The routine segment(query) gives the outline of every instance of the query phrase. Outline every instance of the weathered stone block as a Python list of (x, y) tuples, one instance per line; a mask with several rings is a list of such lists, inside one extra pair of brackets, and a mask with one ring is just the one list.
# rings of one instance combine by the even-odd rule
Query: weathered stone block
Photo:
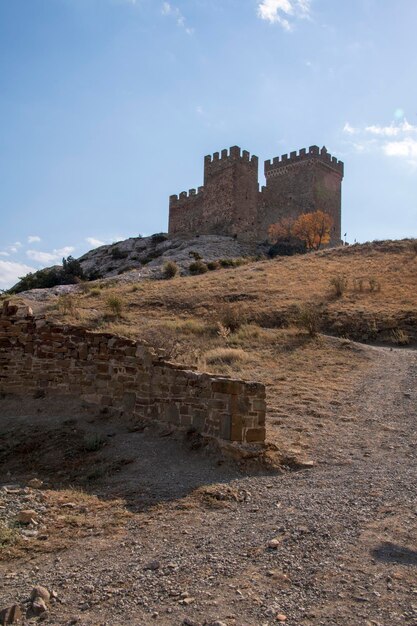
[(261, 443), (265, 441), (265, 428), (251, 428), (246, 431), (244, 435), (244, 439), (243, 440), (248, 443)]

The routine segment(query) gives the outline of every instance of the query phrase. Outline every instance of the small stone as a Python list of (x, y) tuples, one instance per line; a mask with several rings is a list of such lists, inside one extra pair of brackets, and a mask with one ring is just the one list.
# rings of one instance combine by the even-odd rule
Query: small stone
[(275, 538), (268, 542), (268, 548), (273, 549), (277, 549), (280, 545), (281, 541), (279, 539)]
[(45, 602), (49, 602), (50, 598), (50, 594), (47, 588), (43, 586), (37, 585), (32, 590), (30, 597), (30, 599), (32, 602), (39, 598), (41, 598)]
[(16, 604), (4, 609), (0, 613), (0, 624), (6, 626), (6, 625), (19, 623), (22, 619), (22, 612), (19, 605)]
[(182, 623), (182, 626), (201, 626), (201, 624), (200, 623), (190, 619), (191, 618), (185, 618)]
[(213, 622), (211, 622), (209, 626), (227, 626), (226, 623), (218, 620), (217, 620)]
[(189, 606), (191, 604), (195, 601), (195, 598), (191, 597), (186, 597), (179, 601), (180, 604), (185, 606)]
[(277, 621), (282, 623), (286, 621), (287, 619), (286, 615), (282, 614), (278, 614), (276, 617), (276, 619)]
[(36, 511), (27, 509), (29, 510), (22, 510), (18, 513), (17, 517), (17, 521), (22, 524), (28, 524), (36, 522), (38, 516), (36, 512)]
[(33, 529), (31, 530), (22, 529), (21, 534), (25, 537), (30, 538), (37, 537), (39, 533), (39, 531)]
[(28, 486), (33, 489), (40, 489), (43, 485), (43, 481), (37, 478), (33, 478), (28, 482)]
[(35, 616), (40, 616), (48, 611), (48, 608), (45, 601), (41, 597), (37, 597), (32, 603), (31, 606), (32, 614)]
[(147, 570), (155, 571), (159, 569), (160, 567), (160, 562), (155, 560), (156, 561), (153, 561), (144, 566), (144, 569)]

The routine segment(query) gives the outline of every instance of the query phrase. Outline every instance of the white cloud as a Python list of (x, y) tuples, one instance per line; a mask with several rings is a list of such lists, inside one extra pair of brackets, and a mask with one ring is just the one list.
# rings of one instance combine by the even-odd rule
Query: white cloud
[(0, 256), (8, 257), (10, 256), (9, 252), (4, 251), (0, 251)]
[[(401, 121), (394, 122), (385, 126), (374, 124), (366, 126), (362, 128), (355, 128), (347, 121), (342, 132), (351, 136), (356, 134), (355, 141), (350, 143), (355, 151), (361, 152), (366, 151), (376, 150), (388, 157), (395, 157), (404, 159), (413, 166), (417, 166), (417, 139), (413, 138), (417, 131), (417, 126), (412, 125), (404, 117)], [(396, 138), (395, 142), (388, 140)]]
[(0, 260), (0, 289), (7, 289), (13, 286), (17, 282), (19, 278), (27, 274), (27, 273), (36, 271), (34, 268), (24, 264), (7, 261)]
[(308, 18), (310, 14), (310, 10), (311, 0), (263, 0), (258, 3), (258, 17), (263, 20), (270, 22), (272, 24), (277, 23), (281, 25), (284, 29), (288, 31), (292, 30), (293, 25), (291, 20), (303, 18)]
[(70, 246), (67, 246), (59, 249), (55, 249), (51, 252), (44, 252), (36, 250), (27, 250), (26, 255), (32, 260), (42, 264), (61, 262), (63, 257), (66, 257), (74, 251), (74, 247)]
[(93, 237), (87, 237), (86, 240), (86, 242), (93, 246), (97, 247), (101, 246), (105, 244), (105, 242)]
[(342, 131), (350, 135), (356, 134), (358, 131), (348, 122), (346, 122)]
[(34, 235), (29, 235), (27, 239), (28, 243), (34, 243), (42, 241), (40, 240), (42, 239), (38, 236)]
[(163, 15), (167, 15), (171, 14), (173, 10), (171, 6), (168, 2), (164, 2), (162, 6), (162, 13)]
[(163, 16), (171, 16), (175, 18), (176, 22), (179, 27), (183, 28), (188, 35), (192, 35), (194, 33), (194, 29), (187, 26), (185, 18), (179, 9), (168, 2), (164, 2), (161, 11)]
[(384, 153), (388, 156), (400, 157), (404, 157), (413, 160), (417, 160), (417, 140), (408, 137), (400, 141), (388, 142), (384, 144), (383, 149)]
[(22, 246), (22, 243), (19, 241), (17, 241), (12, 244), (8, 246), (7, 245), (7, 250), (11, 253), (17, 253)]
[(417, 132), (417, 126), (414, 126), (408, 123), (408, 122), (405, 118), (401, 123), (397, 124), (393, 122), (388, 126), (371, 125), (366, 127), (365, 131), (374, 135), (384, 136), (388, 137), (392, 137), (397, 136), (403, 133), (412, 133)]

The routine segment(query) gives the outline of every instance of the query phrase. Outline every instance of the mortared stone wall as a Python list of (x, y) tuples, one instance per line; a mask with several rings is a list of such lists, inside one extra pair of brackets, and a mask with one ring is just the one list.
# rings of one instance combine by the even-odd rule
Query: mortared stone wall
[(247, 443), (262, 443), (265, 439), (265, 386), (259, 383), (242, 381), (198, 372), (158, 359), (149, 348), (134, 341), (106, 333), (95, 333), (80, 327), (57, 324), (44, 318), (35, 318), (29, 308), (5, 301), (0, 312), (0, 393), (32, 394), (44, 390), (48, 395), (61, 394), (75, 394), (93, 405), (117, 409), (130, 416), (163, 422), (187, 429), (192, 428), (203, 434), (231, 441)]

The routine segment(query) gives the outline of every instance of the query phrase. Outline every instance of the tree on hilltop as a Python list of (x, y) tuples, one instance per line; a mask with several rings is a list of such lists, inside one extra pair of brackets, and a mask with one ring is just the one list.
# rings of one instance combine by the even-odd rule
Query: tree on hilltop
[(304, 242), (308, 250), (318, 250), (321, 246), (329, 243), (331, 236), (331, 229), (333, 225), (333, 218), (328, 214), (318, 209), (318, 211), (302, 214), (297, 218), (284, 218), (277, 223), (273, 224), (269, 227), (269, 237), (271, 242), (276, 243), (294, 238)]

